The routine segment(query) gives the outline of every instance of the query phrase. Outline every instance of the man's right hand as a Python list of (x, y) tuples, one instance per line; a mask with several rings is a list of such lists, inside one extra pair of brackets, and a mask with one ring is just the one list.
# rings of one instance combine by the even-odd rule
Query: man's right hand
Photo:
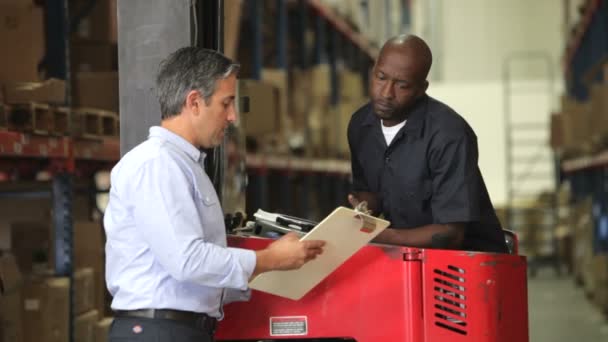
[(289, 233), (270, 244), (266, 249), (260, 251), (256, 251), (257, 262), (252, 278), (261, 273), (276, 270), (291, 270), (300, 268), (309, 261), (314, 259), (323, 252), (324, 241), (315, 240), (301, 241), (296, 233)]

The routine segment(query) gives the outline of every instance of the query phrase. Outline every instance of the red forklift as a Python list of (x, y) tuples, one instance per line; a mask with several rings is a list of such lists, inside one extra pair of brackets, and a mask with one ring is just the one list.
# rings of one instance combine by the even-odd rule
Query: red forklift
[[(410, 342), (486, 342), (528, 342), (526, 258), (517, 254), (517, 238), (507, 231), (506, 238), (512, 254), (501, 254), (401, 247), (370, 244), (361, 249), (302, 298), (296, 301), (253, 290), (251, 301), (228, 304), (225, 308), (225, 317), (218, 326), (217, 341), (271, 341), (282, 340), (305, 341)], [(194, 45), (223, 50), (223, 0), (178, 1), (129, 0), (118, 2), (118, 20), (121, 144), (123, 154), (147, 137), (149, 125), (157, 124), (160, 116), (153, 93), (149, 90), (160, 59), (181, 46)], [(222, 177), (226, 169), (226, 151), (221, 147), (208, 152), (206, 168), (221, 197), (224, 184)], [(273, 240), (266, 238), (233, 235), (228, 238), (231, 246), (260, 250)], [(221, 203), (227, 213), (234, 211), (226, 203)], [(248, 0), (247, 3), (259, 3), (259, 0)], [(254, 64), (261, 62), (254, 58)]]
[[(365, 246), (302, 298), (296, 301), (253, 290), (251, 301), (232, 303), (225, 306), (225, 318), (219, 325), (216, 337), (218, 341), (271, 341), (286, 340), (309, 341), (348, 341), (367, 342), (386, 341), (419, 342), (451, 341), (476, 342), (528, 342), (527, 287), (527, 270), (525, 257), (517, 255), (517, 240), (515, 234), (505, 231), (511, 254), (502, 254), (402, 247), (370, 244)], [(230, 236), (229, 242), (231, 246), (252, 249), (262, 249), (272, 240), (253, 237)]]

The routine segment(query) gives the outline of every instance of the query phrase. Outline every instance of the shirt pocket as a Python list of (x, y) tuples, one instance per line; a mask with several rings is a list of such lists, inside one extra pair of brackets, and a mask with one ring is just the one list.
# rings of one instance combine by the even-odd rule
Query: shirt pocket
[(195, 186), (195, 196), (198, 202), (206, 207), (212, 207), (218, 204), (219, 204), (219, 200), (218, 200), (216, 195), (207, 193), (199, 188)]
[(204, 236), (207, 241), (212, 242), (218, 242), (222, 240), (221, 237), (225, 230), (225, 226), (223, 218), (223, 213), (218, 199), (216, 195), (203, 193), (197, 189), (196, 194), (197, 206)]
[(401, 194), (399, 202), (399, 210), (402, 214), (402, 218), (407, 224), (408, 228), (418, 227), (424, 225), (433, 224), (433, 218), (431, 206), (432, 194), (433, 196), (431, 181), (422, 181), (420, 182), (404, 184), (404, 190)]

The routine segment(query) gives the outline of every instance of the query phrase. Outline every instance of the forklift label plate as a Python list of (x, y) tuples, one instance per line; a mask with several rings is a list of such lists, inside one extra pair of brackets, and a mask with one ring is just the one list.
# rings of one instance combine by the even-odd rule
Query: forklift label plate
[(300, 336), (307, 335), (308, 331), (307, 316), (279, 316), (275, 317), (270, 317), (270, 336)]

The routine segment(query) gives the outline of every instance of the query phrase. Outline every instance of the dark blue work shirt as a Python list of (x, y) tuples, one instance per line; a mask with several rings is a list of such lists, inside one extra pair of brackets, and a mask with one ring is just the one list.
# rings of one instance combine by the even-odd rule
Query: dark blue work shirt
[(426, 95), (417, 101), (411, 110), (406, 122), (388, 147), (381, 128), (381, 121), (374, 113), (369, 103), (353, 114), (348, 129), (348, 137), (352, 161), (353, 191), (368, 191), (378, 194), (381, 212), (394, 228), (407, 229), (432, 224), (465, 223), (466, 227), (463, 249), (476, 251), (507, 252), (505, 239), (478, 166), (478, 156), (477, 137), (466, 121), (450, 107)]

